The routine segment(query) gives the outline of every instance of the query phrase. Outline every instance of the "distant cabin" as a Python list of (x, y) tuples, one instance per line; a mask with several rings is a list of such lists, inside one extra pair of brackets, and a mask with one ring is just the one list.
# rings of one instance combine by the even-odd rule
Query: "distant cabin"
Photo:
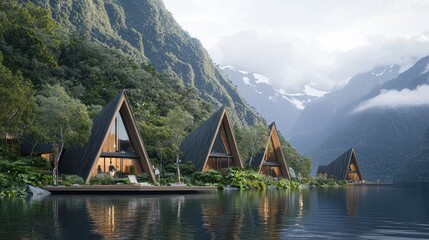
[(256, 169), (260, 173), (264, 175), (275, 177), (280, 177), (288, 179), (292, 178), (291, 177), (289, 171), (283, 152), (279, 139), (276, 126), (274, 122), (269, 126), (270, 133), (266, 143), (265, 148), (263, 151), (256, 155), (255, 159), (252, 161), (251, 166)]
[(355, 152), (353, 148), (352, 148), (345, 152), (332, 162), (327, 165), (323, 165), (319, 166), (317, 172), (317, 176), (322, 178), (329, 179), (333, 179), (353, 181), (362, 181), (362, 175), (359, 168)]
[(155, 176), (142, 140), (138, 130), (125, 90), (122, 90), (113, 100), (104, 107), (94, 120), (90, 136), (88, 141), (83, 148), (73, 149), (66, 149), (62, 155), (59, 162), (59, 173), (64, 174), (77, 175), (81, 177), (88, 183), (91, 177), (99, 174), (106, 173), (117, 176), (132, 175), (137, 175), (145, 172), (154, 183), (156, 181)]
[(183, 153), (183, 158), (184, 162), (193, 162), (196, 171), (200, 171), (217, 170), (225, 168), (234, 167), (243, 168), (239, 153), (227, 112), (225, 107), (222, 107), (196, 129), (187, 136), (181, 143), (180, 148)]
[(52, 163), (54, 158), (53, 154), (54, 150), (54, 144), (52, 143), (38, 143), (33, 145), (31, 142), (24, 138), (25, 139), (21, 139), (21, 146), (20, 144), (21, 149), (20, 150), (21, 154), (27, 156), (32, 155), (36, 155), (46, 159), (47, 160)]

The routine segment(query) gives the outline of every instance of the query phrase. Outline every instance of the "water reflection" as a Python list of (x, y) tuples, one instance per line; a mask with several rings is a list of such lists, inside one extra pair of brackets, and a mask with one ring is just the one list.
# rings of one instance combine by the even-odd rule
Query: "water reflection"
[(429, 238), (429, 197), (427, 192), (417, 189), (385, 187), (346, 187), (344, 188), (306, 189), (291, 191), (281, 191), (275, 190), (242, 192), (236, 191), (215, 192), (211, 194), (175, 196), (52, 196), (32, 201), (4, 199), (0, 201), (0, 231), (3, 239), (141, 239), (145, 238), (156, 239), (245, 239), (326, 238), (336, 239), (393, 237), (412, 238)]

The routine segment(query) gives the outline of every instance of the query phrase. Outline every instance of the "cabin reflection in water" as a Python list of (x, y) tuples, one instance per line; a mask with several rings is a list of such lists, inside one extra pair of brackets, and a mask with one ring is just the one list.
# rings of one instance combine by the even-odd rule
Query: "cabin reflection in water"
[[(102, 236), (105, 239), (115, 239), (119, 238), (124, 239), (131, 239), (136, 236), (149, 236), (151, 227), (148, 226), (159, 224), (160, 216), (157, 204), (158, 203), (157, 199), (151, 198), (139, 198), (129, 199), (125, 201), (119, 198), (103, 200), (99, 198), (88, 198), (86, 201), (86, 208), (92, 224), (91, 231), (93, 234)], [(139, 223), (144, 223), (145, 227), (138, 227)]]
[(264, 236), (267, 236), (271, 239), (281, 239), (280, 234), (277, 230), (284, 224), (284, 219), (288, 214), (289, 210), (289, 206), (290, 194), (287, 198), (280, 196), (286, 193), (285, 192), (273, 191), (266, 191), (261, 193), (258, 209), (259, 224), (262, 229), (261, 231), (264, 233)]
[[(237, 203), (240, 198), (235, 195), (228, 195), (220, 194), (218, 200), (214, 201), (209, 201), (205, 203), (201, 204), (201, 208), (202, 226), (209, 234), (211, 239), (240, 239), (240, 235), (244, 224), (244, 218), (243, 205)], [(218, 204), (221, 202), (223, 204)]]
[(346, 198), (347, 212), (349, 216), (353, 217), (358, 215), (360, 201), (366, 197), (368, 191), (368, 187), (362, 186), (354, 187), (356, 186), (346, 186), (345, 189)]

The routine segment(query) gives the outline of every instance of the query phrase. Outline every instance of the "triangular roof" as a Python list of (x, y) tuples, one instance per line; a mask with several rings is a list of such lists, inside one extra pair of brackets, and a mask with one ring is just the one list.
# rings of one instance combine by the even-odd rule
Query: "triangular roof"
[(317, 174), (322, 173), (326, 173), (330, 176), (336, 179), (345, 180), (347, 175), (349, 165), (353, 162), (356, 166), (356, 172), (362, 180), (362, 176), (359, 167), (357, 163), (357, 160), (355, 152), (353, 148), (351, 148), (342, 154), (336, 159), (334, 161), (327, 165), (322, 165), (318, 167)]
[(183, 157), (184, 161), (192, 161), (195, 167), (195, 170), (199, 171), (203, 170), (209, 157), (218, 132), (222, 123), (224, 123), (225, 129), (228, 136), (229, 144), (231, 148), (232, 152), (234, 156), (234, 165), (240, 168), (244, 168), (241, 161), (235, 139), (226, 109), (225, 107), (222, 107), (196, 129), (187, 136), (181, 143), (180, 148), (183, 153)]
[(289, 179), (290, 179), (290, 176), (289, 169), (286, 162), (280, 142), (276, 127), (275, 122), (274, 122), (269, 125), (270, 133), (267, 142), (266, 146), (263, 152), (257, 154), (253, 162), (252, 163), (252, 167), (256, 168), (259, 172), (260, 172), (263, 165), (264, 165), (264, 161), (265, 157), (268, 152), (270, 144), (272, 142), (275, 153), (276, 159), (280, 165), (279, 167), (282, 175), (282, 177)]
[(77, 149), (69, 149), (65, 150), (61, 157), (59, 164), (59, 173), (79, 175), (87, 182), (89, 182), (91, 170), (92, 170), (100, 156), (103, 144), (107, 137), (109, 131), (113, 125), (117, 116), (120, 112), (121, 115), (132, 146), (138, 156), (139, 161), (144, 172), (149, 175), (150, 179), (155, 182), (155, 176), (151, 167), (147, 153), (135, 122), (125, 90), (122, 90), (112, 101), (108, 103), (96, 117), (93, 122), (91, 133), (88, 141), (83, 148)]

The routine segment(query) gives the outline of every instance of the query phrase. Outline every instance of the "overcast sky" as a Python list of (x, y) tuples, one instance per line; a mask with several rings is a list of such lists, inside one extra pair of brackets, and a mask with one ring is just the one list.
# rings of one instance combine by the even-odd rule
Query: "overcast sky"
[(221, 65), (232, 65), (247, 71), (260, 73), (268, 76), (275, 86), (284, 88), (289, 92), (299, 91), (305, 83), (325, 91), (342, 85), (355, 74), (371, 70), (375, 66), (395, 64), (407, 65), (414, 59), (429, 55), (429, 1), (405, 0), (400, 1), (388, 0), (302, 0), (296, 1), (272, 0), (164, 0), (165, 5), (182, 27), (194, 37), (199, 38), (215, 62)]

